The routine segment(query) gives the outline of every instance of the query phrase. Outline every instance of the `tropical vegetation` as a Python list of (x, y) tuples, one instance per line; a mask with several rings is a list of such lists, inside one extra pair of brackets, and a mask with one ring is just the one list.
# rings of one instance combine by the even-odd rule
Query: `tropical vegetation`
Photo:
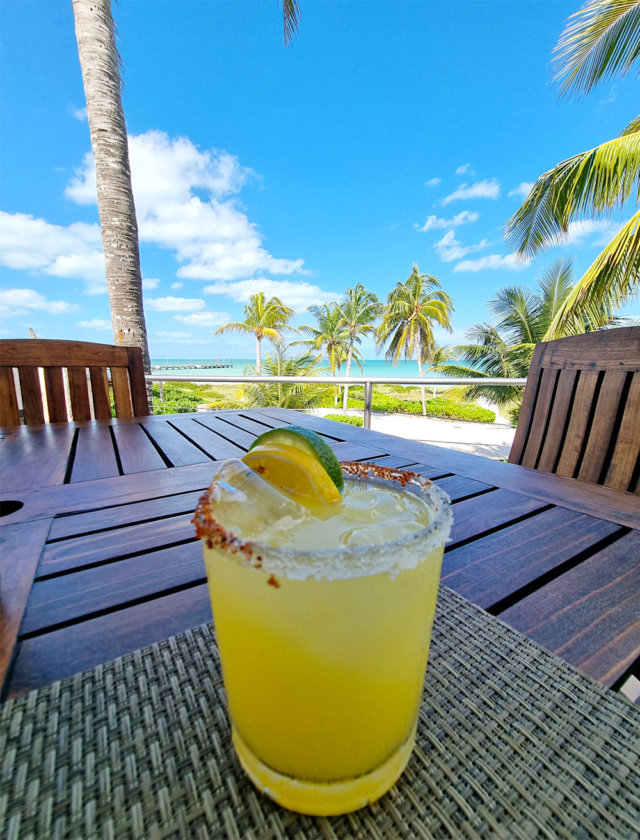
[[(355, 345), (361, 343), (362, 337), (372, 334), (375, 329), (375, 323), (381, 311), (381, 304), (375, 293), (369, 291), (359, 282), (355, 287), (351, 287), (346, 290), (343, 300), (338, 306), (341, 317), (340, 322), (347, 334), (346, 378), (350, 376), (351, 366), (355, 351)], [(349, 386), (345, 385), (343, 396), (343, 408), (347, 407)]]
[(268, 339), (277, 347), (283, 340), (282, 332), (286, 330), (297, 332), (299, 331), (287, 323), (295, 313), (293, 309), (287, 306), (277, 297), (273, 297), (267, 300), (263, 291), (250, 296), (249, 301), (244, 308), (244, 321), (238, 322), (229, 322), (216, 329), (216, 335), (228, 332), (246, 333), (255, 335), (256, 345), (256, 364), (255, 368), (257, 375), (261, 375), (261, 344), (264, 339)]
[[(300, 332), (310, 337), (294, 342), (293, 346), (299, 344), (325, 351), (332, 376), (338, 376), (343, 359), (347, 356), (348, 340), (348, 334), (346, 328), (342, 322), (342, 313), (335, 302), (309, 306), (309, 312), (315, 317), (317, 326), (307, 324), (300, 326)], [(338, 405), (339, 387), (334, 385), (334, 405)]]
[[(300, 383), (263, 382), (247, 385), (243, 390), (243, 406), (262, 407), (274, 406), (283, 408), (302, 409), (317, 407), (327, 400), (331, 392), (331, 386), (322, 384), (320, 379), (318, 386), (311, 386)], [(279, 342), (274, 345), (274, 352), (266, 355), (265, 370), (267, 376), (276, 377), (314, 376), (320, 373), (321, 354), (302, 354), (290, 357), (285, 342)], [(248, 375), (260, 374), (259, 369), (250, 369), (246, 371)]]
[[(536, 180), (523, 204), (507, 224), (506, 237), (513, 248), (524, 257), (533, 257), (547, 246), (559, 242), (567, 233), (571, 222), (582, 217), (600, 217), (610, 215), (614, 209), (624, 207), (640, 197), (640, 117), (636, 117), (617, 137), (559, 163)], [(640, 56), (640, 0), (589, 0), (569, 21), (556, 48), (556, 79), (561, 81), (561, 94), (587, 93), (603, 80), (632, 71)], [(640, 289), (640, 209), (636, 211), (615, 235), (580, 279), (549, 325), (544, 337), (549, 340), (571, 333), (574, 314), (578, 310), (593, 322), (602, 308), (610, 310), (625, 302)]]
[[(451, 330), (450, 318), (454, 308), (451, 298), (443, 291), (437, 278), (430, 275), (420, 273), (418, 266), (414, 264), (409, 278), (404, 282), (398, 282), (393, 290), (389, 293), (382, 315), (382, 321), (376, 332), (377, 347), (389, 343), (384, 357), (396, 365), (401, 358), (416, 359), (421, 377), (423, 365), (429, 364), (436, 347), (432, 325), (437, 324), (447, 330)], [(423, 386), (421, 391), (423, 414), (427, 414), (425, 390)]]
[[(515, 285), (500, 289), (488, 305), (498, 318), (496, 325), (485, 323), (474, 324), (467, 332), (468, 343), (447, 348), (447, 352), (455, 361), (443, 362), (435, 366), (438, 371), (449, 376), (484, 378), (526, 378), (536, 344), (544, 340), (555, 320), (574, 291), (572, 260), (564, 259), (555, 262), (543, 272), (534, 290)], [(497, 386), (480, 384), (460, 389), (465, 399), (486, 398), (500, 406), (518, 409), (522, 399), (522, 388), (515, 386)], [(591, 321), (589, 309), (584, 310), (581, 315), (575, 306), (565, 328), (565, 334), (577, 334), (618, 323), (614, 311), (608, 307), (597, 313), (595, 320)]]

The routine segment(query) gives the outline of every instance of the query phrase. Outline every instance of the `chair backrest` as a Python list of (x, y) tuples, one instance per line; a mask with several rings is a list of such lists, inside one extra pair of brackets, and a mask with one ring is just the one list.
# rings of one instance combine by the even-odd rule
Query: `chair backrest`
[(640, 327), (626, 327), (599, 331), (539, 344), (535, 349), (525, 390), (522, 407), (509, 461), (539, 470), (640, 494)]
[[(24, 422), (29, 425), (46, 423), (44, 407), (46, 403), (49, 422), (65, 422), (70, 419), (77, 420), (106, 419), (112, 416), (109, 385), (111, 385), (116, 417), (125, 418), (149, 414), (149, 409), (141, 348), (61, 340), (30, 339), (0, 340), (0, 426), (18, 426), (21, 421), (14, 371), (17, 369)], [(44, 394), (40, 383), (44, 383)]]

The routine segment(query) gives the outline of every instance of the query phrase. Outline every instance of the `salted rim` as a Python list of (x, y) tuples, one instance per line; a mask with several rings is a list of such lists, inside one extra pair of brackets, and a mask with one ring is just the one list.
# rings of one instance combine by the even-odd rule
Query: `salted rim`
[(358, 462), (340, 462), (346, 480), (367, 480), (377, 484), (393, 484), (399, 489), (405, 489), (424, 500), (434, 514), (432, 522), (417, 531), (376, 545), (348, 546), (334, 548), (300, 549), (289, 547), (276, 547), (254, 540), (245, 539), (228, 530), (216, 520), (211, 502), (211, 494), (216, 483), (215, 478), (200, 498), (192, 521), (195, 526), (197, 537), (205, 542), (206, 548), (222, 550), (243, 565), (294, 580), (314, 579), (341, 579), (369, 576), (382, 573), (396, 574), (403, 569), (415, 568), (434, 548), (448, 541), (453, 519), (449, 497), (443, 490), (427, 478), (416, 473), (383, 466)]

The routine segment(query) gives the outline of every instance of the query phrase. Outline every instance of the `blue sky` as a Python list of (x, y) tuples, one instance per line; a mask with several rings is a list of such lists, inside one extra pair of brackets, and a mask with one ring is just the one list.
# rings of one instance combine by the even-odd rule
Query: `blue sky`
[[(560, 256), (572, 256), (577, 279), (629, 213), (573, 225), (568, 242), (525, 265), (514, 260), (503, 239), (503, 225), (518, 207), (527, 184), (561, 160), (616, 136), (637, 114), (637, 82), (632, 78), (605, 84), (581, 99), (560, 100), (552, 78), (552, 51), (567, 19), (580, 4), (561, 0), (301, 0), (300, 32), (288, 49), (283, 46), (281, 7), (273, 0), (122, 0), (113, 4), (124, 68), (124, 104), (140, 233), (146, 319), (152, 357), (252, 357), (255, 342), (239, 335), (213, 336), (217, 325), (242, 318), (244, 302), (256, 290), (278, 295), (296, 310), (295, 324), (312, 322), (307, 305), (341, 297), (345, 287), (361, 282), (384, 299), (396, 282), (407, 279), (413, 263), (438, 278), (455, 303), (454, 334), (437, 333), (442, 344), (461, 341), (469, 325), (492, 317), (486, 305), (500, 287), (513, 284), (533, 286), (544, 268)], [(88, 128), (70, 0), (0, 0), (2, 103), (0, 126), (0, 336), (26, 337), (31, 326), (40, 337), (112, 342), (100, 241)], [(365, 358), (375, 356), (371, 341), (363, 346)]]

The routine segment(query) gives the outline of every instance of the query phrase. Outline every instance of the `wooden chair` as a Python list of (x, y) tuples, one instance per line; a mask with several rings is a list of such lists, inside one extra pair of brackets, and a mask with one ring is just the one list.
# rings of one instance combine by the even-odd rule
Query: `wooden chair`
[(543, 471), (603, 485), (619, 490), (640, 494), (640, 327), (627, 327), (599, 331), (538, 344), (533, 356), (516, 433), (509, 457), (510, 462)]
[[(0, 341), (0, 426), (15, 426), (21, 423), (14, 369), (18, 371), (24, 423), (29, 425), (45, 423), (44, 405), (46, 401), (49, 422), (66, 422), (70, 419), (77, 420), (103, 419), (112, 418), (109, 384), (111, 384), (117, 417), (124, 418), (150, 414), (149, 409), (141, 348), (62, 340), (20, 339)], [(43, 396), (39, 368), (43, 371), (45, 391)], [(66, 368), (68, 387), (63, 375)], [(68, 408), (65, 392), (70, 396)]]

